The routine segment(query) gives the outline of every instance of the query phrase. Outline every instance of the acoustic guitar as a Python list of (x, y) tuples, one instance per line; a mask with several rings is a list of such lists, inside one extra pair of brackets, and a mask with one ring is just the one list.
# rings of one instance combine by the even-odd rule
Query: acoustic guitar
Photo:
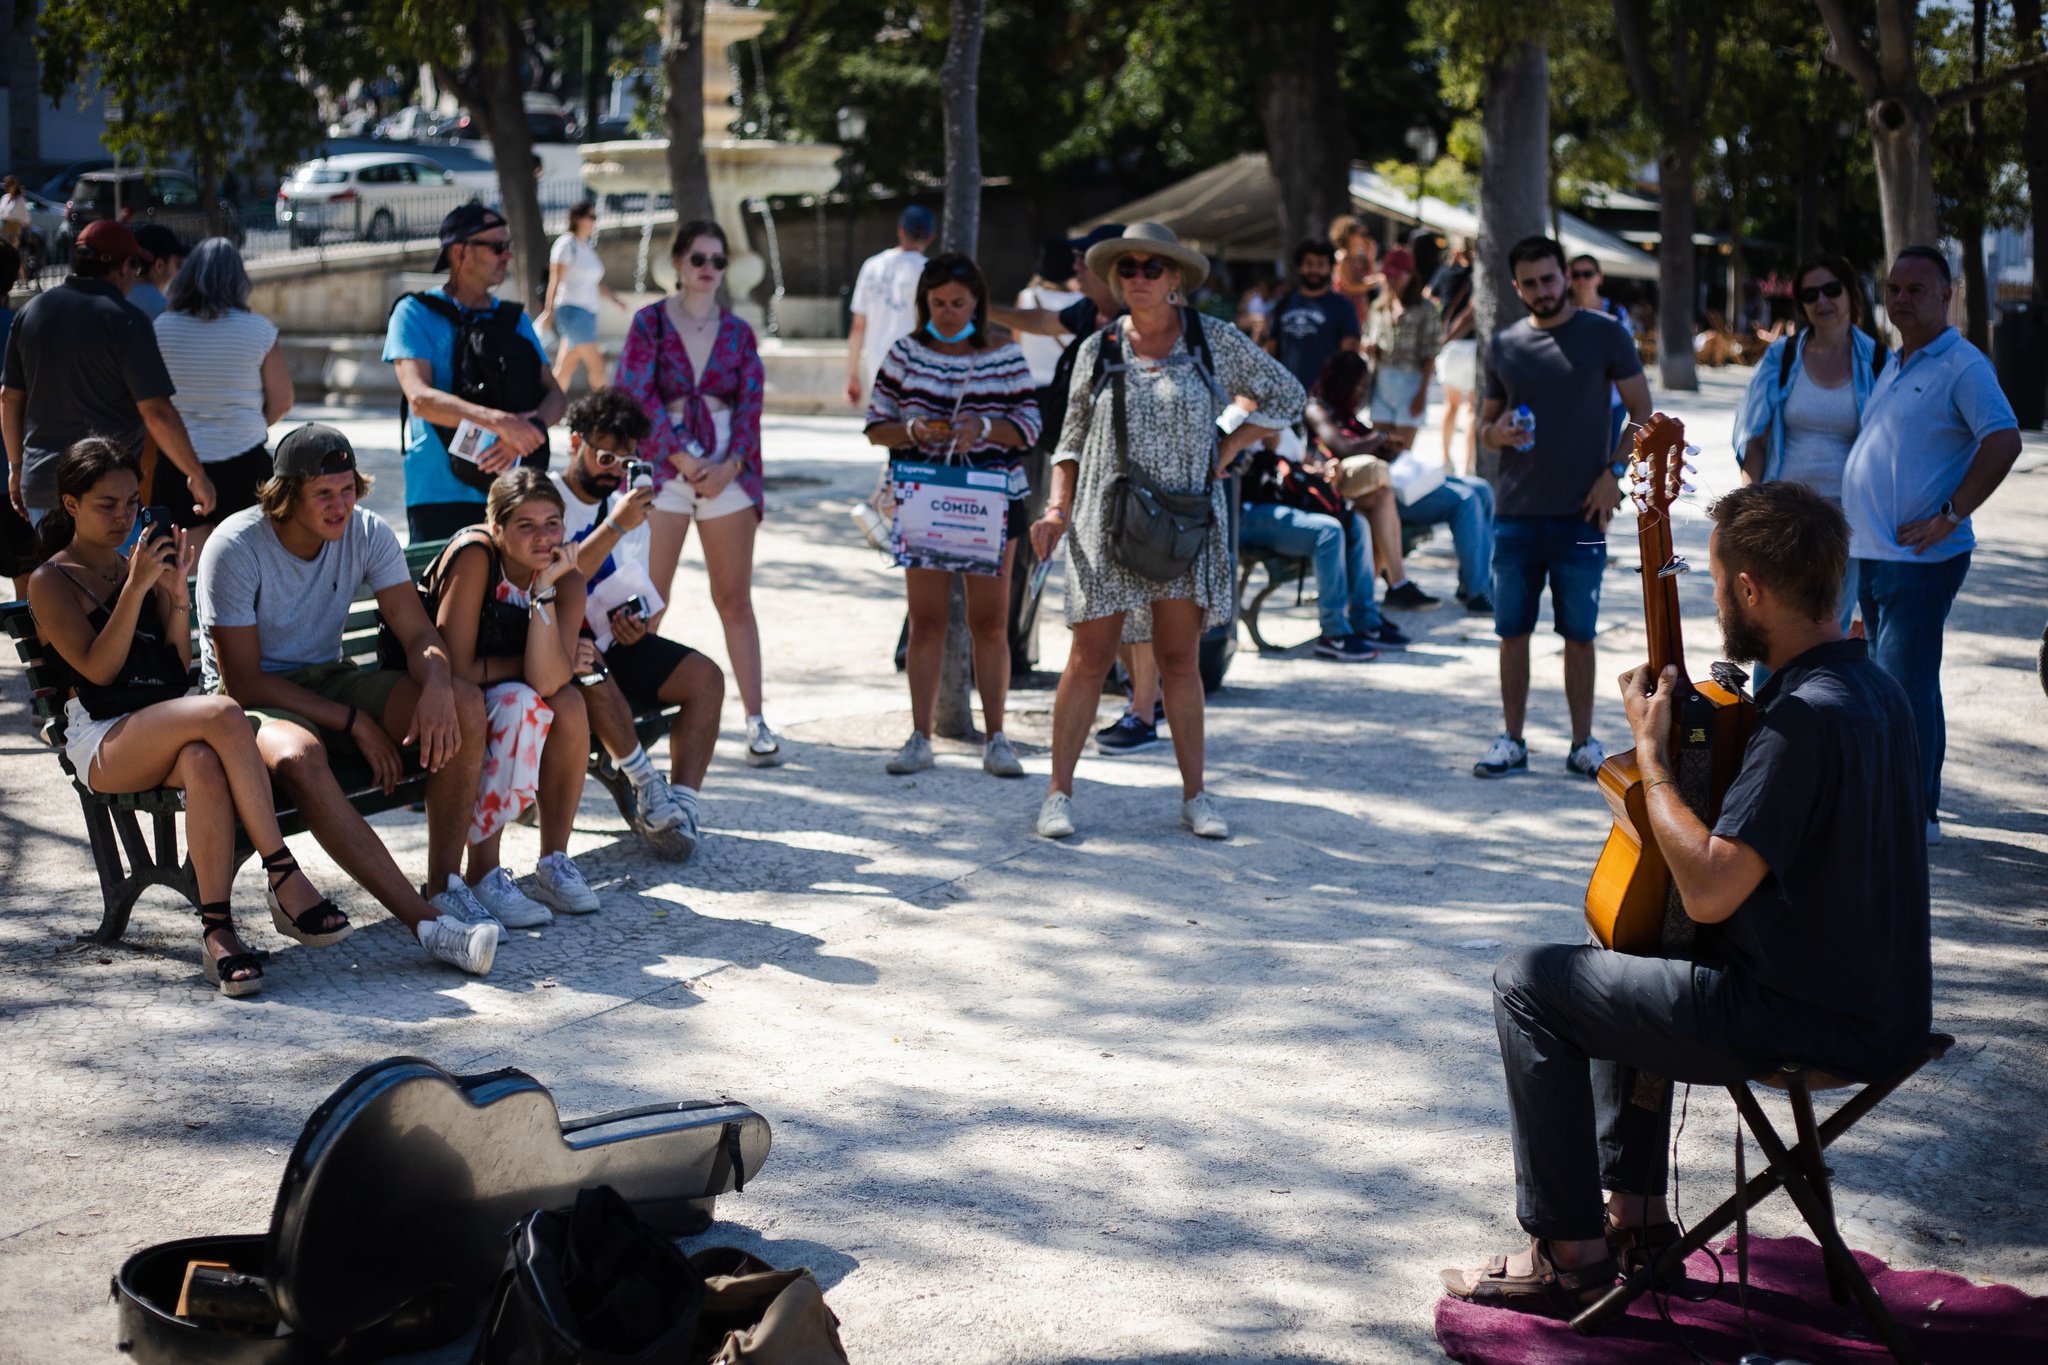
[[(1638, 511), (1638, 532), (1649, 662), (1654, 677), (1668, 665), (1677, 667), (1677, 705), (1674, 709), (1674, 780), (1685, 803), (1710, 826), (1719, 815), (1722, 797), (1736, 775), (1757, 715), (1755, 705), (1742, 689), (1747, 675), (1731, 664), (1715, 663), (1710, 681), (1692, 682), (1686, 674), (1677, 579), (1690, 568), (1674, 550), (1668, 511), (1683, 490), (1688, 453), (1683, 424), (1666, 414), (1656, 414), (1637, 432), (1632, 471), (1632, 497)], [(1687, 916), (1649, 824), (1645, 790), (1633, 749), (1610, 756), (1598, 770), (1598, 783), (1615, 819), (1585, 895), (1585, 916), (1592, 934), (1606, 948), (1640, 956), (1696, 957), (1698, 928)]]

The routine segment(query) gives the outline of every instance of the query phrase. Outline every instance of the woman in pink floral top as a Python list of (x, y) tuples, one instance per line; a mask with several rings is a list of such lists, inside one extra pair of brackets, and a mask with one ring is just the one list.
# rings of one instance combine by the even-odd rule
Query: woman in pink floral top
[(678, 292), (637, 312), (613, 377), (614, 385), (640, 403), (653, 424), (639, 455), (653, 464), (657, 496), (650, 513), (649, 573), (665, 602), (692, 519), (699, 525), (711, 595), (724, 627), (729, 660), (747, 713), (747, 762), (756, 767), (780, 763), (779, 744), (763, 717), (759, 631), (751, 599), (754, 542), (763, 504), (760, 433), (764, 373), (751, 327), (716, 300), (729, 258), (724, 231), (713, 221), (698, 220), (682, 224), (671, 247)]

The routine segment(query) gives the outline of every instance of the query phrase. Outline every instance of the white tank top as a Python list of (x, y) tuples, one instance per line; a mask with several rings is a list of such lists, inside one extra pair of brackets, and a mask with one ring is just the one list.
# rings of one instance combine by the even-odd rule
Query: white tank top
[(1828, 389), (1813, 382), (1802, 361), (1795, 365), (1794, 379), (1783, 408), (1784, 438), (1779, 478), (1804, 483), (1815, 492), (1840, 503), (1844, 466), (1860, 426), (1852, 382)]

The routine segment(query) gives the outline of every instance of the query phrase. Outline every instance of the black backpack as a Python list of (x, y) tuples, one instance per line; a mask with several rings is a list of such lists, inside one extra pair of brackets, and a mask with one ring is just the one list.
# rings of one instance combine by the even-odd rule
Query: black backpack
[[(411, 298), (455, 327), (449, 392), (459, 398), (502, 412), (527, 412), (537, 409), (546, 395), (545, 364), (539, 352), (519, 334), (518, 325), (524, 311), (520, 303), (499, 300), (490, 312), (466, 310), (439, 293), (419, 292), (402, 295), (398, 303)], [(496, 477), (474, 463), (449, 454), (449, 471), (462, 483), (485, 492)], [(551, 457), (545, 438), (541, 446), (521, 460), (519, 464), (545, 473)], [(399, 404), (401, 450), (405, 448), (409, 405), (402, 395)], [(446, 448), (452, 448), (455, 428), (430, 424)]]

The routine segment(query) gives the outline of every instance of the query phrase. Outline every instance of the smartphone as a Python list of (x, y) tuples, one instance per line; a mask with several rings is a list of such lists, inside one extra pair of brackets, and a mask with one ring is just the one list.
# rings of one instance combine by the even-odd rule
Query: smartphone
[(162, 506), (150, 506), (142, 509), (139, 516), (138, 544), (146, 544), (159, 535), (168, 538), (172, 541), (164, 557), (167, 564), (175, 561), (175, 530), (170, 509)]
[(653, 488), (654, 472), (652, 464), (636, 460), (627, 462), (625, 466), (627, 487), (632, 490)]
[(614, 610), (627, 614), (636, 620), (645, 620), (647, 615), (646, 603), (643, 597), (636, 595), (629, 598)]

